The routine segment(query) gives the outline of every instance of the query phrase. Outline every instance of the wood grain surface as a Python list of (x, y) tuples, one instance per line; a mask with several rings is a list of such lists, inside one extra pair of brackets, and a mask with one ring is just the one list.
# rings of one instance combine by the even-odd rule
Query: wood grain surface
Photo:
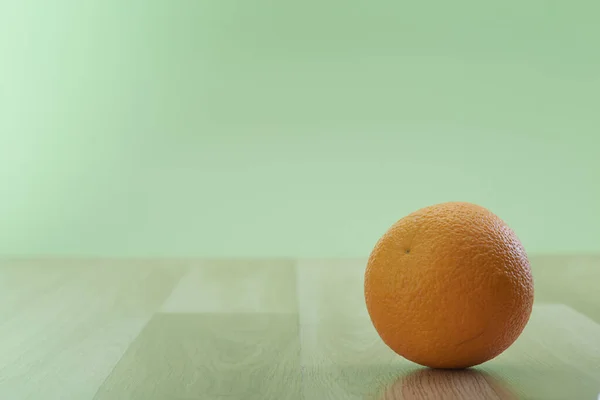
[(183, 399), (388, 399), (597, 399), (600, 392), (600, 293), (596, 288), (600, 279), (600, 257), (586, 255), (578, 256), (531, 256), (536, 289), (536, 302), (530, 322), (517, 342), (499, 357), (480, 366), (462, 371), (444, 371), (422, 368), (394, 354), (381, 341), (368, 318), (362, 292), (365, 260), (162, 260), (5, 260), (0, 262), (0, 399), (142, 399), (146, 400)]

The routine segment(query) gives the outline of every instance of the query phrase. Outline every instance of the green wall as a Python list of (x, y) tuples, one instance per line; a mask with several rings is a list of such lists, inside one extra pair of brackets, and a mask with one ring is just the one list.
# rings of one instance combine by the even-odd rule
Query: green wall
[(389, 224), (419, 207), (443, 201), (465, 199), (491, 208), (514, 228), (530, 252), (600, 252), (600, 45), (600, 3), (594, 1), (408, 2), (380, 0), (303, 0), (43, 1), (3, 0), (0, 7), (0, 255), (205, 256), (365, 256)]

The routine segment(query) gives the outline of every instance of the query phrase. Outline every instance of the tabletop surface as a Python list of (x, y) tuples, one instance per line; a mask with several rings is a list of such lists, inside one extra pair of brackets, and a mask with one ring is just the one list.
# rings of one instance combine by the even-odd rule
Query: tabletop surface
[(426, 369), (397, 356), (382, 343), (369, 320), (363, 297), (363, 277), (366, 260), (349, 259), (157, 260), (4, 260), (0, 262), (0, 370), (0, 399), (138, 399), (142, 400), (187, 399), (388, 399), (600, 399), (600, 256), (584, 255), (562, 256), (530, 256), (535, 284), (535, 304), (531, 319), (521, 337), (502, 355), (478, 367), (456, 372)]

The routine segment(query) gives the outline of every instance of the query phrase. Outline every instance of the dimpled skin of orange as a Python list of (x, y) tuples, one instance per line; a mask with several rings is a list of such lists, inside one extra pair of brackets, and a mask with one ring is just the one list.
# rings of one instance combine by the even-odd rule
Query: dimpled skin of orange
[(372, 323), (384, 342), (398, 354), (416, 363), (433, 368), (465, 368), (483, 363), (502, 353), (518, 338), (530, 318), (533, 302), (533, 281), (527, 256), (521, 243), (514, 233), (500, 218), (481, 206), (463, 202), (450, 202), (423, 208), (396, 222), (377, 242), (367, 262), (364, 286), (366, 304)]

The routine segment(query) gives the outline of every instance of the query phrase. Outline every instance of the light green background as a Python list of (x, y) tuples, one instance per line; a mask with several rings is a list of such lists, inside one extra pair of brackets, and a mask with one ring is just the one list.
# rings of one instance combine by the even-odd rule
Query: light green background
[(600, 111), (600, 6), (598, 1), (441, 1), (307, 0), (41, 1), (5, 0), (0, 3), (0, 255), (201, 256), (365, 256), (389, 224), (417, 208), (442, 201), (467, 200), (489, 207), (513, 227), (530, 253), (600, 252)]

